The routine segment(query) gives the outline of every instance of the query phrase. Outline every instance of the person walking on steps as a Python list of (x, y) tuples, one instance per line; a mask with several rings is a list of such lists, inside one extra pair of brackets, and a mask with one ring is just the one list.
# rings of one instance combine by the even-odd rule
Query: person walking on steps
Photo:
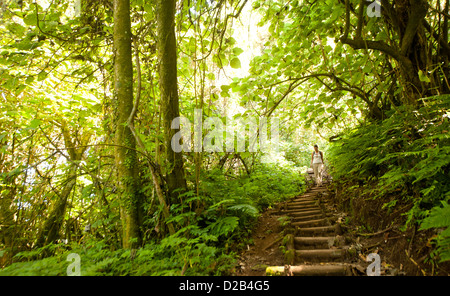
[(318, 186), (322, 186), (322, 170), (324, 162), (323, 157), (323, 153), (318, 149), (318, 145), (314, 145), (314, 151), (312, 152), (311, 159), (311, 165), (313, 169), (314, 173), (315, 184)]

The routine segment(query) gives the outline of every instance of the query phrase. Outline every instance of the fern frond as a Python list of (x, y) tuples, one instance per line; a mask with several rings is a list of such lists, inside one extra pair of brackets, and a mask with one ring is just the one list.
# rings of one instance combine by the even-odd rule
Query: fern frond
[(450, 207), (448, 203), (444, 201), (442, 201), (443, 207), (436, 207), (432, 209), (429, 216), (425, 219), (424, 220), (421, 225), (421, 229), (428, 229), (432, 228), (449, 227), (450, 225)]
[(439, 256), (439, 262), (450, 261), (450, 205), (446, 202), (442, 200), (443, 207), (436, 207), (431, 210), (430, 216), (423, 220), (421, 225), (421, 229), (439, 228), (446, 227), (446, 229), (438, 234), (436, 240), (436, 252)]
[(253, 217), (255, 217), (257, 216), (259, 212), (257, 208), (249, 204), (238, 204), (228, 208), (228, 210), (240, 211), (241, 212), (245, 214), (247, 214)]

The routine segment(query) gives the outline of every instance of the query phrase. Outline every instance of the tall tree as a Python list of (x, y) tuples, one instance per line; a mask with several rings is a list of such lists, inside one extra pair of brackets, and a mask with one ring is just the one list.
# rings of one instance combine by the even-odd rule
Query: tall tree
[(117, 169), (118, 185), (120, 199), (123, 234), (122, 243), (124, 248), (133, 248), (140, 244), (141, 239), (139, 209), (140, 205), (138, 160), (136, 153), (136, 144), (135, 139), (127, 123), (132, 115), (133, 105), (133, 75), (132, 52), (131, 45), (132, 41), (130, 13), (130, 4), (129, 0), (114, 0), (114, 30), (113, 34), (114, 46), (114, 99), (117, 103), (117, 119), (115, 137), (115, 160)]
[(56, 196), (53, 201), (52, 206), (40, 232), (37, 238), (36, 245), (38, 247), (42, 247), (55, 241), (58, 237), (63, 224), (69, 196), (76, 184), (77, 174), (77, 165), (76, 163), (82, 160), (82, 156), (86, 148), (84, 141), (82, 141), (82, 148), (76, 148), (75, 142), (68, 130), (64, 122), (61, 127), (66, 149), (68, 153), (68, 161), (69, 163), (66, 180), (62, 183), (64, 184), (60, 192), (56, 192)]
[(158, 0), (156, 5), (157, 19), (158, 55), (159, 65), (159, 81), (163, 118), (166, 159), (168, 169), (167, 174), (167, 182), (169, 194), (172, 198), (177, 195), (176, 189), (183, 189), (187, 188), (183, 167), (182, 153), (175, 153), (171, 147), (171, 140), (176, 131), (170, 127), (173, 119), (179, 116), (179, 104), (177, 74), (177, 48), (175, 32), (175, 0)]
[(427, 88), (422, 84), (419, 76), (419, 72), (427, 73), (433, 66), (428, 64), (432, 59), (428, 56), (431, 51), (428, 47), (428, 42), (424, 27), (427, 23), (425, 18), (429, 8), (429, 3), (424, 0), (406, 0), (390, 2), (386, 0), (381, 1), (383, 10), (384, 29), (392, 31), (392, 39), (399, 40), (390, 44), (382, 40), (370, 40), (363, 37), (365, 18), (364, 13), (366, 9), (365, 0), (361, 0), (358, 7), (357, 24), (353, 38), (349, 38), (350, 28), (350, 13), (351, 15), (350, 0), (345, 0), (346, 12), (346, 21), (344, 30), (344, 34), (341, 38), (342, 42), (349, 45), (355, 49), (369, 49), (379, 51), (397, 61), (400, 67), (399, 81), (403, 88), (404, 95), (402, 97), (403, 103), (407, 105), (416, 105), (419, 98), (425, 95), (433, 94), (432, 88)]

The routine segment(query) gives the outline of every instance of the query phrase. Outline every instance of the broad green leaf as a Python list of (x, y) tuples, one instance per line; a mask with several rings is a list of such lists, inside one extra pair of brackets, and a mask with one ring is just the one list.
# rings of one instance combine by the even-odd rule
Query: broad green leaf
[(237, 69), (241, 68), (241, 63), (239, 59), (237, 58), (233, 58), (230, 62), (230, 66), (235, 69)]
[(7, 29), (18, 37), (22, 37), (23, 33), (25, 32), (25, 28), (21, 25), (17, 23), (10, 23), (7, 25)]
[(232, 49), (233, 54), (236, 56), (237, 56), (244, 52), (244, 50), (238, 47), (236, 47)]
[(42, 81), (46, 79), (47, 75), (48, 74), (44, 71), (41, 71), (37, 76), (37, 81)]
[(226, 39), (225, 42), (227, 44), (231, 46), (234, 46), (232, 45), (236, 44), (236, 40), (232, 37), (230, 37)]
[(37, 25), (37, 21), (36, 14), (35, 12), (31, 12), (24, 18), (23, 19), (24, 23), (29, 26), (35, 26)]
[(220, 87), (222, 91), (230, 91), (228, 90), (232, 87), (229, 85), (221, 85)]
[(30, 128), (35, 129), (41, 125), (42, 123), (42, 121), (38, 119), (34, 119), (30, 122), (29, 126)]

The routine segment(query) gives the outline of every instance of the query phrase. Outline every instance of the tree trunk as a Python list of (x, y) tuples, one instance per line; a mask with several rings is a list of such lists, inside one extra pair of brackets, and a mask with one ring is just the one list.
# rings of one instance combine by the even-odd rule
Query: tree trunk
[(44, 225), (37, 238), (36, 243), (36, 247), (42, 247), (55, 241), (59, 237), (59, 233), (64, 221), (64, 219), (68, 198), (76, 183), (77, 173), (77, 167), (74, 161), (80, 161), (84, 152), (85, 148), (76, 149), (69, 132), (66, 128), (65, 122), (62, 124), (62, 130), (65, 146), (69, 155), (68, 161), (70, 162), (66, 179), (63, 185), (63, 189), (58, 193), (56, 193), (57, 197), (55, 201), (52, 203), (52, 207), (49, 211), (48, 218), (45, 220)]
[(364, 1), (361, 1), (359, 9), (358, 23), (355, 36), (349, 39), (350, 23), (350, 7), (348, 0), (346, 2), (346, 23), (341, 41), (345, 44), (349, 45), (355, 49), (370, 49), (379, 51), (391, 57), (397, 61), (399, 65), (400, 74), (399, 81), (403, 88), (403, 94), (401, 98), (403, 105), (416, 106), (421, 97), (432, 94), (429, 90), (435, 86), (430, 85), (427, 87), (419, 80), (419, 70), (425, 73), (429, 70), (424, 62), (426, 56), (428, 55), (426, 47), (426, 38), (424, 35), (424, 19), (428, 11), (429, 3), (425, 0), (407, 0), (395, 1), (395, 6), (387, 0), (382, 0), (381, 3), (384, 13), (383, 20), (396, 31), (396, 37), (400, 40), (398, 45), (394, 44), (389, 44), (383, 41), (377, 40), (364, 39), (361, 34), (362, 28), (364, 22), (362, 17), (364, 9)]
[[(177, 84), (177, 54), (174, 17), (175, 19), (175, 0), (158, 0), (156, 5), (157, 21), (158, 50), (159, 70), (159, 82), (161, 97), (165, 143), (165, 147), (167, 171), (167, 182), (169, 195), (174, 202), (177, 195), (187, 187), (183, 168), (182, 154), (174, 152), (171, 146), (171, 139), (177, 130), (171, 129), (171, 123), (173, 119), (179, 116), (179, 102)], [(181, 191), (176, 191), (176, 189), (181, 189)]]
[(68, 175), (62, 190), (58, 195), (56, 201), (54, 201), (53, 205), (50, 211), (47, 219), (45, 220), (44, 225), (38, 236), (36, 243), (36, 247), (40, 248), (55, 241), (59, 237), (59, 233), (63, 224), (66, 210), (67, 202), (69, 196), (76, 183), (77, 172), (77, 168), (75, 164), (71, 163), (68, 170)]
[(7, 264), (14, 253), (13, 247), (14, 245), (14, 240), (13, 242), (15, 224), (14, 215), (15, 214), (14, 207), (14, 197), (16, 193), (16, 188), (15, 181), (16, 175), (10, 178), (6, 178), (5, 184), (11, 186), (5, 186), (5, 188), (11, 188), (2, 192), (2, 196), (0, 199), (0, 245), (4, 243), (6, 250), (3, 256), (0, 256), (0, 268), (5, 264)]
[[(0, 201), (0, 247), (2, 244), (5, 248), (3, 254), (0, 258), (0, 268), (8, 264), (15, 253), (14, 239), (15, 235), (15, 228), (17, 221), (14, 217), (18, 211), (17, 207), (14, 201), (18, 193), (18, 184), (15, 183), (20, 173), (10, 174), (4, 174), (0, 180), (0, 190), (1, 194)], [(14, 131), (11, 135), (11, 139), (7, 136), (0, 140), (0, 147), (11, 143), (12, 145), (10, 146), (11, 156), (7, 158), (7, 154), (0, 152), (0, 167), (2, 168), (2, 172), (12, 172), (15, 166), (14, 163), (15, 155), (14, 153), (16, 145), (16, 136)]]
[(118, 190), (120, 201), (120, 209), (123, 231), (122, 244), (124, 248), (136, 248), (141, 242), (141, 235), (139, 217), (139, 209), (140, 205), (138, 165), (137, 160), (135, 139), (127, 123), (133, 108), (133, 64), (132, 64), (130, 6), (129, 0), (114, 0), (114, 55), (115, 59), (114, 64), (114, 99), (117, 103), (117, 122), (115, 136), (115, 160), (117, 171)]

